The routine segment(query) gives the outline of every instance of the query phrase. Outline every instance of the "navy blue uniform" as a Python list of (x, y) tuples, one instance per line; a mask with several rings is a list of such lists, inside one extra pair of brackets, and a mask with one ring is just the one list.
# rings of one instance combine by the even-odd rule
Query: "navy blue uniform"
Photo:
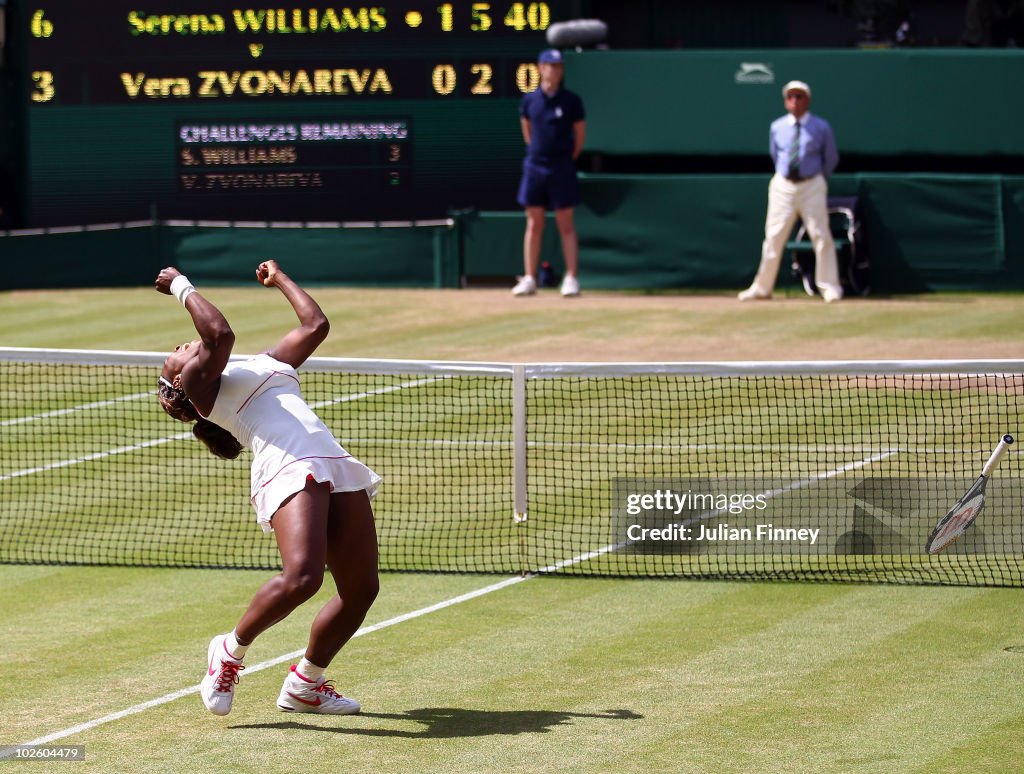
[(520, 106), (520, 115), (529, 121), (531, 139), (523, 165), (523, 175), (517, 199), (521, 206), (541, 206), (551, 209), (562, 209), (576, 206), (580, 200), (575, 163), (573, 159), (574, 139), (573, 125), (585, 119), (582, 100), (574, 93), (563, 88), (550, 97), (539, 88), (523, 96)]

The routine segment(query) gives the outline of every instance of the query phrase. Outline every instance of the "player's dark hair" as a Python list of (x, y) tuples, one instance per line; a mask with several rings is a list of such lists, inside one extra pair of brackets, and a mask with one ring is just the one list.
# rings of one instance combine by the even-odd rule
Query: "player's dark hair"
[(203, 442), (211, 453), (223, 459), (231, 460), (238, 457), (242, 449), (240, 442), (227, 430), (200, 416), (182, 388), (174, 387), (172, 383), (161, 377), (159, 381), (158, 399), (164, 411), (173, 418), (182, 422), (195, 422), (192, 432), (197, 439)]
[(204, 443), (210, 452), (223, 459), (230, 460), (237, 458), (242, 450), (242, 445), (229, 431), (205, 419), (200, 417), (193, 428), (193, 435)]

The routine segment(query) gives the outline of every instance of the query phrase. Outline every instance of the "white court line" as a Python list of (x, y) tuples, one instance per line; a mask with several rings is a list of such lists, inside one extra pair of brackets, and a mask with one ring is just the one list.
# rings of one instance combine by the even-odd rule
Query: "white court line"
[(0, 427), (9, 426), (25, 423), (47, 418), (69, 414), (80, 411), (109, 406), (119, 402), (137, 400), (142, 398), (155, 396), (155, 391), (150, 391), (89, 403), (58, 410), (54, 410), (28, 416), (9, 419), (0, 421)]
[(413, 380), (394, 385), (360, 393), (356, 393), (338, 398), (317, 402), (309, 406), (314, 409), (341, 403), (349, 402), (376, 395), (385, 394), (412, 387), (420, 386), (449, 378), (444, 376), (432, 377)]
[(185, 432), (128, 446), (124, 446), (75, 458), (17, 471), (0, 476), (0, 482), (23, 476), (69, 466), (124, 453), (131, 452), (173, 441), (192, 437), (192, 432)]
[[(0, 475), (0, 482), (23, 476), (78, 464), (119, 454), (127, 453), (169, 442), (193, 437), (191, 432), (184, 432), (161, 438), (121, 447), (48, 464), (20, 470)], [(334, 399), (313, 404), (313, 408), (356, 400), (374, 395), (383, 394), (436, 381), (443, 377), (433, 377), (410, 381), (376, 390), (349, 395)], [(61, 413), (68, 410), (61, 410), (53, 413)], [(142, 395), (152, 395), (152, 393), (145, 393)], [(117, 399), (124, 400), (129, 398)]]

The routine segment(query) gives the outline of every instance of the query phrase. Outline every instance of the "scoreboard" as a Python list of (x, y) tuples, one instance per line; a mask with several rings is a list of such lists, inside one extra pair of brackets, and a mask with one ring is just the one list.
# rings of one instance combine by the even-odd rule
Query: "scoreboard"
[(408, 0), (363, 6), (314, 3), (251, 6), (214, 0), (154, 2), (41, 0), (20, 4), (15, 23), (24, 58), (21, 68), (27, 129), (25, 211), (32, 226), (159, 218), (296, 221), (425, 219), (444, 216), (450, 208), (512, 209), (523, 150), (517, 110), (519, 98), (538, 85), (537, 54), (545, 45), (545, 32), (570, 2), (448, 2)]

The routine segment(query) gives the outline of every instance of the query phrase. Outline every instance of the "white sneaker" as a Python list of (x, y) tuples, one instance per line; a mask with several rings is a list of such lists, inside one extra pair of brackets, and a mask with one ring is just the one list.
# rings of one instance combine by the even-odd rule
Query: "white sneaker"
[(753, 287), (751, 287), (737, 294), (737, 299), (741, 301), (764, 300), (768, 300), (772, 298), (771, 293), (765, 293)]
[(235, 686), (239, 680), (239, 672), (244, 668), (242, 661), (231, 656), (225, 645), (226, 635), (218, 635), (211, 640), (208, 650), (208, 670), (201, 683), (200, 692), (204, 704), (208, 710), (217, 715), (226, 715), (231, 711)]
[(566, 297), (573, 296), (578, 296), (580, 293), (580, 286), (576, 277), (572, 275), (567, 275), (564, 279), (561, 285), (561, 295)]
[(289, 674), (286, 678), (277, 701), (277, 707), (283, 711), (344, 715), (358, 713), (361, 708), (359, 703), (338, 693), (334, 688), (333, 681), (327, 681), (323, 676), (317, 681), (310, 681), (296, 671), (296, 665), (292, 665)]
[(843, 295), (841, 291), (831, 288), (827, 288), (821, 292), (825, 303), (832, 303), (840, 301), (842, 299)]
[(512, 294), (516, 296), (532, 295), (536, 293), (537, 289), (536, 281), (532, 275), (525, 275), (519, 279), (519, 280), (512, 290)]

